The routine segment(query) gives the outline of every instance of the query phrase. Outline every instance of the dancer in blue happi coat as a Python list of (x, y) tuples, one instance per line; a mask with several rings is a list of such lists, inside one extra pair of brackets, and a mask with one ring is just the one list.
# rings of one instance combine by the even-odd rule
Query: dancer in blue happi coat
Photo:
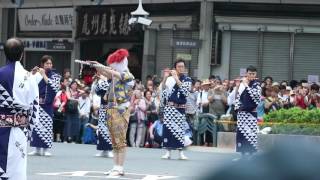
[(108, 103), (104, 98), (110, 87), (108, 81), (104, 76), (100, 75), (98, 76), (100, 77), (95, 88), (95, 92), (96, 90), (97, 95), (101, 97), (101, 102), (100, 107), (98, 111), (99, 119), (98, 118), (97, 141), (97, 150), (101, 151), (100, 153), (96, 154), (96, 156), (107, 157), (113, 157), (112, 148), (112, 142), (110, 137), (110, 133), (106, 124), (107, 119), (106, 118), (107, 103)]
[(256, 67), (250, 66), (247, 69), (246, 77), (243, 78), (237, 91), (235, 109), (237, 112), (237, 123), (236, 146), (236, 151), (242, 153), (243, 155), (250, 154), (250, 155), (257, 151), (257, 134), (258, 130), (257, 119), (257, 111), (256, 109), (261, 99), (261, 87), (259, 81), (256, 79), (257, 73)]
[(180, 151), (180, 159), (184, 160), (188, 158), (183, 154), (183, 149), (186, 145), (186, 137), (185, 137), (187, 129), (189, 129), (189, 126), (186, 120), (185, 106), (187, 101), (187, 97), (190, 92), (192, 83), (191, 78), (185, 75), (185, 62), (182, 60), (177, 60), (174, 65), (175, 70), (169, 71), (164, 72), (164, 79), (161, 86), (162, 86), (161, 109), (163, 109), (164, 118), (163, 135), (163, 145), (167, 150), (166, 154), (161, 158), (166, 159), (171, 159), (171, 150), (176, 149)]
[[(38, 87), (39, 91), (40, 113), (39, 111), (40, 116), (39, 120), (41, 124), (40, 126), (35, 126), (32, 133), (31, 141), (30, 146), (36, 148), (35, 151), (29, 153), (28, 155), (38, 155), (51, 156), (51, 154), (48, 150), (52, 147), (53, 137), (53, 102), (57, 92), (59, 91), (60, 85), (61, 76), (53, 71), (52, 66), (53, 57), (45, 55), (41, 59), (41, 67), (36, 69), (38, 71), (35, 75), (39, 82)], [(41, 148), (43, 148), (43, 152), (41, 154)]]
[(27, 145), (28, 127), (34, 128), (34, 125), (38, 123), (39, 101), (37, 83), (36, 79), (32, 74), (25, 70), (20, 61), (23, 59), (24, 49), (22, 41), (16, 38), (11, 38), (4, 44), (4, 50), (7, 60), (7, 64), (0, 68), (0, 180), (26, 180), (27, 178), (26, 172), (27, 152), (26, 153)]

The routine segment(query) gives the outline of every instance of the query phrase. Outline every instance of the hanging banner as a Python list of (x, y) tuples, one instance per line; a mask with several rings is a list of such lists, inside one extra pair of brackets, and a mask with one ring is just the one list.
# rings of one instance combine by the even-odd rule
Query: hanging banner
[(44, 9), (18, 9), (19, 27), (21, 32), (22, 31), (72, 31), (73, 15), (73, 8), (48, 8)]

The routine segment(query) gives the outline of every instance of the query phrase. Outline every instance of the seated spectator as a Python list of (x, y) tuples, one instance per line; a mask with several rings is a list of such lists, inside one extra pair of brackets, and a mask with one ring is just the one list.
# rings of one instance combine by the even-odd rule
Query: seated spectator
[(269, 76), (267, 76), (266, 78), (265, 76), (263, 83), (264, 81), (265, 87), (271, 87), (273, 82), (273, 78)]
[(279, 90), (280, 89), (276, 86), (274, 86), (270, 88), (270, 90), (271, 96), (268, 96), (265, 100), (265, 113), (268, 113), (272, 111), (275, 111), (283, 107), (283, 105), (278, 96)]
[(261, 99), (261, 100), (257, 107), (257, 115), (258, 121), (263, 121), (263, 117), (265, 113), (265, 101), (266, 97), (267, 97), (271, 96), (269, 88), (263, 87), (262, 86)]
[(151, 127), (150, 125), (149, 131), (150, 139), (153, 140), (152, 145), (152, 147), (157, 147), (161, 148), (162, 147), (163, 139), (162, 132), (163, 134), (163, 123), (162, 118), (158, 120), (153, 123)]
[(291, 88), (292, 87), (287, 86), (289, 87), (283, 86), (285, 85), (281, 85), (279, 86), (279, 90), (280, 90), (278, 95), (279, 99), (283, 105), (284, 106), (282, 107), (287, 109), (291, 107), (289, 104), (289, 95)]
[(307, 97), (308, 100), (307, 105), (309, 109), (318, 108), (320, 107), (320, 102), (319, 87), (317, 84), (312, 84), (311, 86), (309, 95)]
[(297, 88), (295, 95), (295, 106), (299, 107), (303, 109), (306, 109), (307, 107), (307, 102), (308, 102), (306, 98), (307, 94), (307, 90), (306, 89), (301, 86), (303, 85), (298, 85)]

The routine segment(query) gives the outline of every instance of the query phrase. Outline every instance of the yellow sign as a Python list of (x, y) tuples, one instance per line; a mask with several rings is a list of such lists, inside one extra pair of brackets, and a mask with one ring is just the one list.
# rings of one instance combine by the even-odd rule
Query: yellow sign
[(177, 59), (182, 59), (186, 61), (191, 61), (192, 59), (192, 54), (182, 53), (177, 53)]

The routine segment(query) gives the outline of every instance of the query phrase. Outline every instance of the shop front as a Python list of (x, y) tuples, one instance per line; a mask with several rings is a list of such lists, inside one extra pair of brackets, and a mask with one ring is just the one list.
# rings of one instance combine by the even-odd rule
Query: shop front
[(71, 54), (73, 50), (72, 30), (73, 12), (73, 8), (36, 8), (32, 9), (18, 9), (18, 18), (17, 35), (23, 42), (25, 46), (25, 54), (23, 62), (25, 65), (26, 69), (31, 70), (35, 66), (40, 66), (40, 60), (43, 55), (49, 55), (53, 57), (53, 68), (60, 74), (62, 74), (64, 69), (68, 68), (69, 69), (71, 65)]

